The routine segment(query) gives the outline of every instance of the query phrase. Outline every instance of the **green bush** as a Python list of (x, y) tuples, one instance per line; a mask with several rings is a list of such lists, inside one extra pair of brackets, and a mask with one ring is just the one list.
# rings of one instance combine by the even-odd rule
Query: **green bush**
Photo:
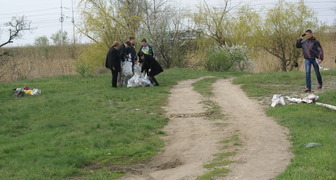
[(246, 46), (242, 46), (236, 45), (230, 46), (224, 45), (226, 46), (215, 46), (215, 47), (208, 50), (205, 65), (205, 69), (209, 71), (213, 71), (220, 72), (232, 70), (235, 71), (245, 71), (250, 70), (253, 68), (253, 64), (248, 60), (249, 58), (249, 54)]
[(105, 47), (99, 44), (91, 44), (91, 45), (83, 47), (79, 56), (78, 60), (76, 64), (76, 72), (80, 74), (81, 76), (86, 77), (96, 73), (98, 73), (94, 71), (99, 67), (105, 67), (105, 61), (106, 53), (108, 52), (108, 48)]

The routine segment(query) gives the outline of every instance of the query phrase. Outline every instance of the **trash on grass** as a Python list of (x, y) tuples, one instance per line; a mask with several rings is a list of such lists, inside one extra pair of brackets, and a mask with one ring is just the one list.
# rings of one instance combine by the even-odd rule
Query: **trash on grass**
[(271, 106), (274, 107), (279, 104), (284, 105), (285, 105), (285, 101), (283, 97), (281, 96), (283, 95), (274, 94), (272, 99), (272, 103)]
[(140, 74), (135, 74), (132, 78), (128, 80), (127, 87), (142, 87), (151, 86), (151, 83), (147, 76), (139, 75)]
[(319, 98), (319, 96), (312, 94), (308, 95), (307, 97), (301, 98), (294, 98), (287, 96), (286, 97), (288, 101), (298, 103), (315, 103)]
[(33, 95), (39, 95), (41, 94), (41, 90), (37, 89), (33, 88), (35, 89), (31, 89), (25, 86), (24, 86), (20, 88), (17, 88), (13, 89), (14, 93), (13, 96), (16, 97), (22, 97), (26, 94)]
[[(287, 96), (286, 95), (286, 99), (290, 102), (297, 103), (309, 103), (307, 104), (313, 103), (317, 105), (318, 105), (329, 108), (329, 109), (336, 110), (336, 106), (328, 104), (322, 103), (317, 102), (317, 101), (319, 98), (319, 96), (312, 94), (311, 94), (306, 97), (302, 98), (295, 98)], [(275, 94), (274, 95), (272, 99), (272, 103), (271, 106), (274, 107), (278, 104), (286, 105), (285, 104), (285, 102), (281, 95)]]
[(304, 148), (309, 148), (318, 146), (322, 146), (322, 144), (314, 142), (310, 142), (312, 143), (308, 143), (304, 145)]

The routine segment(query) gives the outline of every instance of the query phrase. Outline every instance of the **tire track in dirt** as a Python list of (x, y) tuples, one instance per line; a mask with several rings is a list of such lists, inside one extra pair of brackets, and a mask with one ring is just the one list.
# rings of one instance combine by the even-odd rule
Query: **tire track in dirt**
[(240, 132), (239, 137), (242, 142), (243, 146), (239, 149), (237, 153), (233, 158), (235, 162), (228, 167), (231, 171), (225, 179), (254, 180), (267, 180), (273, 178), (285, 170), (285, 169), (290, 162), (292, 155), (289, 149), (290, 145), (288, 138), (289, 133), (287, 129), (279, 125), (270, 117), (266, 116), (261, 106), (256, 101), (250, 100), (240, 88), (239, 86), (231, 84), (231, 80), (220, 79), (214, 85), (215, 101), (221, 106), (223, 111), (229, 114), (229, 118), (228, 123)]
[(163, 151), (157, 155), (147, 164), (141, 167), (121, 178), (129, 180), (177, 180), (181, 179), (185, 180), (194, 179), (208, 171), (202, 166), (213, 159), (216, 153), (222, 152), (220, 141), (231, 136), (235, 132), (239, 131), (239, 137), (243, 145), (238, 148), (236, 156), (230, 157), (235, 162), (227, 166), (231, 171), (226, 177), (221, 177), (221, 179), (235, 179), (262, 180), (271, 179), (283, 171), (290, 162), (291, 156), (289, 149), (288, 133), (287, 129), (280, 126), (271, 118), (266, 116), (259, 104), (249, 99), (242, 91), (239, 86), (231, 84), (230, 80), (219, 80), (213, 84), (215, 96), (211, 99), (216, 102), (228, 116), (225, 121), (221, 119), (221, 123), (225, 122), (226, 126), (221, 126), (215, 125), (215, 121), (206, 120), (204, 107), (201, 103), (204, 99), (201, 95), (193, 90), (193, 83), (206, 77), (195, 79), (182, 81), (172, 88), (167, 107), (165, 109), (170, 120), (167, 126), (163, 129), (168, 135), (164, 138), (166, 145)]
[(167, 107), (165, 109), (170, 120), (167, 126), (162, 130), (167, 132), (168, 136), (164, 138), (166, 145), (163, 152), (154, 157), (148, 165), (142, 170), (142, 174), (138, 175), (127, 175), (120, 179), (128, 179), (139, 180), (144, 179), (148, 180), (151, 179), (160, 180), (195, 179), (206, 172), (206, 169), (202, 167), (205, 163), (212, 159), (214, 154), (219, 152), (220, 146), (218, 143), (224, 135), (222, 127), (215, 126), (212, 121), (206, 120), (203, 114), (205, 114), (205, 110), (201, 102), (203, 97), (198, 93), (193, 90), (192, 84), (202, 78), (182, 81), (172, 88)]

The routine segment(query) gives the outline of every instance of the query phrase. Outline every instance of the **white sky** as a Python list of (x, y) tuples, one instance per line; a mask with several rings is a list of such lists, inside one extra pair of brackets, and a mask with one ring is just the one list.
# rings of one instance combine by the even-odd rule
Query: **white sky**
[[(61, 1), (63, 6), (63, 14), (65, 18), (63, 24), (63, 30), (68, 32), (68, 37), (72, 40), (73, 36), (72, 13), (72, 1), (74, 4), (74, 11), (75, 23), (80, 23), (79, 17), (80, 10), (77, 6), (78, 0), (1, 0), (0, 13), (0, 35), (0, 43), (6, 41), (8, 36), (4, 28), (4, 23), (10, 21), (12, 16), (20, 16), (25, 15), (31, 22), (31, 26), (35, 29), (31, 32), (25, 32), (22, 39), (16, 40), (10, 45), (13, 46), (33, 44), (36, 37), (47, 36), (48, 38), (62, 28), (59, 19), (61, 16)], [(305, 0), (306, 4), (315, 10), (318, 14), (319, 20), (325, 22), (329, 25), (333, 24), (336, 18), (336, 0)], [(243, 3), (250, 3), (253, 8), (261, 8), (262, 6), (271, 7), (279, 1), (277, 0), (232, 0), (232, 4)], [(195, 5), (199, 4), (200, 0), (175, 0), (177, 4), (186, 7), (190, 9), (194, 9)], [(211, 5), (219, 5), (223, 0), (207, 0), (206, 2)], [(78, 42), (85, 42), (85, 40), (76, 35)], [(300, 0), (286, 0), (290, 2), (297, 2)]]

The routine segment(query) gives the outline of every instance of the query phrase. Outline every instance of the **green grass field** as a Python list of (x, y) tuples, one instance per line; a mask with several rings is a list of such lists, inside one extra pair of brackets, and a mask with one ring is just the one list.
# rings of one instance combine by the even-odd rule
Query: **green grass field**
[[(79, 76), (63, 76), (51, 78), (7, 83), (0, 83), (0, 179), (112, 179), (122, 176), (124, 172), (121, 167), (126, 167), (140, 162), (144, 162), (161, 150), (165, 143), (159, 137), (164, 134), (161, 130), (168, 122), (161, 107), (165, 105), (171, 87), (179, 81), (209, 75), (221, 77), (236, 76), (235, 83), (242, 84), (242, 88), (252, 97), (269, 97), (275, 93), (287, 93), (299, 91), (304, 87), (304, 76), (303, 72), (249, 74), (239, 73), (213, 73), (180, 69), (170, 69), (161, 74), (157, 78), (161, 86), (145, 88), (123, 88), (111, 89), (111, 74), (97, 75), (87, 78), (83, 78)], [(273, 108), (266, 111), (269, 115), (275, 117), (280, 124), (289, 128), (293, 145), (292, 150), (295, 155), (290, 166), (277, 179), (336, 179), (336, 156), (334, 152), (336, 148), (336, 132), (335, 111), (313, 105), (301, 104)], [(39, 96), (27, 96), (20, 98), (12, 97), (12, 89), (22, 86), (41, 89), (43, 94)], [(328, 101), (328, 104), (336, 105), (336, 94), (335, 87), (330, 86), (329, 90), (325, 90), (320, 95), (320, 102)], [(332, 82), (335, 71), (329, 71), (322, 74), (325, 82)], [(324, 145), (312, 148), (303, 148), (303, 145), (310, 142), (317, 142)]]

